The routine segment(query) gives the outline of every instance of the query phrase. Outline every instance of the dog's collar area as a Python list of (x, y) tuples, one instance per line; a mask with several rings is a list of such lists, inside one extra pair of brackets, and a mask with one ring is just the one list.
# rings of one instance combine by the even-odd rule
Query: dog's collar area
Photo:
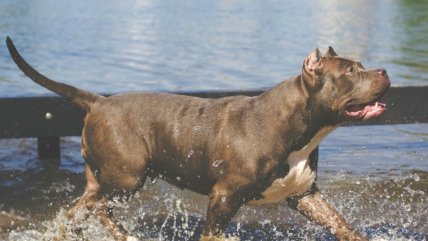
[(386, 109), (386, 104), (381, 102), (376, 101), (368, 104), (348, 104), (345, 110), (345, 114), (349, 117), (358, 119), (367, 120), (374, 118), (384, 113)]

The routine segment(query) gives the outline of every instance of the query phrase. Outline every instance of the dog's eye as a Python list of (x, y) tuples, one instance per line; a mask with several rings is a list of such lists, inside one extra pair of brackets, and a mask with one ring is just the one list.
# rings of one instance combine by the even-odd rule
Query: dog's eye
[(356, 70), (355, 68), (351, 66), (352, 67), (348, 67), (346, 71), (346, 74), (353, 74), (357, 71)]

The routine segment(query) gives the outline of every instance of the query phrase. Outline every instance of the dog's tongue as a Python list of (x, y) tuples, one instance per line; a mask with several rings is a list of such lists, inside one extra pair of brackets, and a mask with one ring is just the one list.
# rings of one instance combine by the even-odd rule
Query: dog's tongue
[(386, 109), (386, 104), (379, 102), (375, 102), (367, 105), (353, 105), (348, 108), (345, 112), (348, 116), (356, 118), (359, 118), (363, 120), (366, 120), (374, 118), (384, 113)]

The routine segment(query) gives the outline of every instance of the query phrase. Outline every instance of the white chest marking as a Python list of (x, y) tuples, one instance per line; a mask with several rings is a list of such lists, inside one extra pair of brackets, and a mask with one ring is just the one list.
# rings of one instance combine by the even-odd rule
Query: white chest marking
[(304, 146), (301, 150), (292, 152), (288, 157), (287, 160), (290, 169), (287, 175), (281, 178), (276, 179), (272, 183), (262, 194), (263, 198), (258, 200), (251, 201), (250, 204), (254, 204), (256, 205), (261, 204), (276, 203), (281, 201), (288, 197), (302, 194), (309, 190), (316, 177), (316, 173), (309, 168), (309, 156), (313, 150), (317, 147), (323, 138), (329, 133), (337, 127), (326, 127), (317, 132), (317, 133), (308, 144)]

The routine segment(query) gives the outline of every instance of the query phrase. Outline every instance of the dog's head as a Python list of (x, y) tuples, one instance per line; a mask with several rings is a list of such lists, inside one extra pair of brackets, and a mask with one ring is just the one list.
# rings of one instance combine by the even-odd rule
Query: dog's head
[(386, 111), (386, 105), (378, 101), (390, 87), (390, 81), (385, 69), (366, 70), (360, 62), (355, 61), (345, 58), (340, 58), (330, 46), (327, 52), (323, 57), (317, 49), (306, 57), (303, 64), (302, 76), (312, 102), (317, 110), (331, 122), (342, 122), (348, 120), (368, 120), (377, 117)]

